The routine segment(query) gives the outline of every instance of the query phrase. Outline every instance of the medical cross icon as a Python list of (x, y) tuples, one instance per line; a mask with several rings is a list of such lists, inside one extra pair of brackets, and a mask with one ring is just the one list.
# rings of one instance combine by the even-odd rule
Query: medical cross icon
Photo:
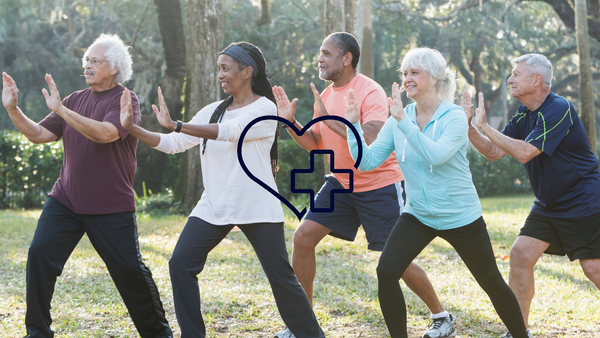
[[(335, 168), (334, 154), (333, 150), (325, 150), (319, 149), (310, 151), (310, 169), (293, 169), (291, 172), (291, 189), (292, 193), (310, 193), (310, 210), (313, 212), (321, 212), (325, 213), (334, 211), (334, 194), (339, 193), (353, 193), (353, 171), (350, 169), (341, 169)], [(316, 154), (325, 154), (330, 156), (330, 169), (331, 173), (345, 173), (349, 175), (349, 187), (346, 189), (332, 189), (330, 193), (330, 201), (329, 208), (318, 208), (314, 206), (315, 201), (314, 198), (315, 193), (313, 189), (297, 189), (295, 185), (296, 178), (296, 174), (311, 173), (315, 171), (314, 164)]]

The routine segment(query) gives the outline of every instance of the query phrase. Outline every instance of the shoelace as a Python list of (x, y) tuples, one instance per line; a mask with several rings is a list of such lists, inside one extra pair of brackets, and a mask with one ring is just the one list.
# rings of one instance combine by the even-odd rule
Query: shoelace
[(439, 329), (445, 320), (447, 318), (438, 318), (433, 320), (433, 329)]

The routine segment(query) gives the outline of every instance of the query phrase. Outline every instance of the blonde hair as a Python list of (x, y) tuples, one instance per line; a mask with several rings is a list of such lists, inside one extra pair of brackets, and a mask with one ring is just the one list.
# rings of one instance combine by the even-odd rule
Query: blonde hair
[(456, 90), (456, 73), (448, 69), (446, 60), (438, 50), (426, 47), (411, 49), (403, 58), (400, 71), (403, 72), (410, 68), (419, 69), (425, 72), (432, 82), (436, 80), (438, 81), (438, 96), (453, 103)]

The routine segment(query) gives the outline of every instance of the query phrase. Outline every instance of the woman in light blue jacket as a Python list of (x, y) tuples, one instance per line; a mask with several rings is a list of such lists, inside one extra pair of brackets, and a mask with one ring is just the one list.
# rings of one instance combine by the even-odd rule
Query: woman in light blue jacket
[[(405, 270), (417, 255), (435, 238), (439, 236), (449, 242), (456, 250), (480, 285), (489, 296), (496, 310), (510, 332), (506, 337), (528, 337), (517, 300), (498, 270), (482, 213), (480, 203), (473, 183), (466, 156), (468, 143), (468, 123), (462, 108), (452, 103), (456, 88), (455, 74), (447, 69), (446, 61), (438, 51), (427, 48), (417, 48), (408, 52), (402, 61), (403, 85), (408, 97), (416, 101), (403, 109), (399, 85), (395, 82), (392, 89), (393, 98), (388, 99), (392, 115), (381, 130), (375, 142), (367, 146), (362, 135), (359, 122), (356, 101), (351, 92), (346, 110), (346, 118), (360, 131), (363, 153), (359, 169), (365, 171), (375, 169), (394, 151), (404, 175), (408, 199), (407, 207), (397, 222), (386, 243), (377, 268), (379, 301), (391, 337), (407, 337), (405, 303), (399, 281)], [(358, 148), (357, 139), (349, 133), (347, 137), (351, 154), (356, 159)], [(442, 320), (433, 323), (439, 327), (441, 337), (453, 336), (456, 332), (445, 332), (444, 328), (448, 323)]]

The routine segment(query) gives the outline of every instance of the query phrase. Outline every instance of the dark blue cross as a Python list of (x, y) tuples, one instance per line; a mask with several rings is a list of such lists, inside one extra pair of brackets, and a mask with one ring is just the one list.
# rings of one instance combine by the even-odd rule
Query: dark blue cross
[[(334, 154), (333, 150), (326, 149), (322, 150), (317, 149), (310, 152), (310, 169), (295, 169), (291, 170), (291, 189), (292, 193), (310, 193), (310, 210), (313, 212), (326, 213), (330, 213), (334, 211), (334, 193), (353, 193), (353, 171), (350, 169), (339, 169), (335, 168)], [(315, 193), (313, 189), (298, 189), (294, 186), (296, 181), (295, 176), (298, 173), (311, 173), (315, 171), (314, 164), (316, 154), (325, 154), (330, 156), (330, 169), (331, 173), (345, 173), (349, 175), (349, 189), (332, 189), (330, 192), (330, 208), (315, 208), (314, 201)]]

